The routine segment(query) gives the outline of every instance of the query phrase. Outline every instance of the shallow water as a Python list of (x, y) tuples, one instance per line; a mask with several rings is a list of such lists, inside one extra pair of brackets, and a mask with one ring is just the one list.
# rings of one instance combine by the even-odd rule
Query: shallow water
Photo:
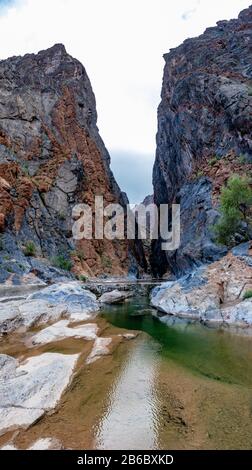
[(140, 297), (128, 303), (118, 306), (111, 306), (103, 308), (103, 315), (107, 321), (115, 326), (127, 329), (144, 331), (154, 339), (159, 346), (155, 354), (164, 358), (170, 359), (179, 364), (202, 376), (227, 383), (241, 385), (248, 387), (252, 387), (252, 338), (243, 337), (226, 332), (214, 329), (210, 329), (197, 323), (189, 323), (185, 320), (180, 320), (172, 326), (169, 326), (158, 319), (151, 315), (151, 310), (148, 305), (148, 300)]
[(110, 392), (106, 410), (96, 430), (96, 448), (101, 449), (152, 449), (157, 448), (158, 442), (157, 428), (158, 416), (158, 406), (155, 390), (157, 358), (154, 344), (150, 348), (145, 338), (136, 342), (125, 359), (122, 369), (117, 379)]
[(251, 418), (252, 388), (252, 338), (241, 337), (204, 327), (198, 324), (189, 324), (184, 321), (178, 321), (173, 327), (168, 326), (152, 316), (147, 299), (139, 297), (125, 304), (113, 307), (109, 306), (103, 309), (103, 317), (114, 326), (126, 329), (143, 331), (148, 334), (136, 342), (129, 355), (124, 360), (122, 371), (117, 377), (110, 391), (106, 410), (96, 430), (96, 447), (101, 448), (121, 448), (125, 449), (150, 448), (251, 448), (252, 444), (251, 432), (252, 428)]
[[(146, 297), (138, 297), (123, 305), (103, 307), (101, 314), (95, 321), (99, 325), (101, 336), (113, 338), (111, 354), (89, 365), (85, 363), (93, 343), (75, 339), (67, 339), (28, 351), (25, 341), (13, 339), (5, 340), (2, 351), (18, 357), (49, 351), (69, 354), (80, 352), (80, 357), (76, 373), (70, 388), (63, 397), (55, 413), (46, 416), (28, 430), (20, 432), (15, 441), (19, 448), (26, 448), (40, 437), (53, 437), (59, 439), (65, 448), (80, 449), (252, 449), (252, 338), (241, 337), (181, 321), (172, 326), (167, 326), (153, 316)], [(129, 341), (123, 340), (120, 335), (133, 330), (139, 332), (138, 337)], [(2, 443), (8, 442), (11, 436), (2, 438)]]

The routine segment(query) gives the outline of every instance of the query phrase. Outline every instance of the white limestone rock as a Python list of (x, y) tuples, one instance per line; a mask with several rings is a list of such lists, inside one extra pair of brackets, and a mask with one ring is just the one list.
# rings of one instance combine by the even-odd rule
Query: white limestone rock
[(69, 320), (62, 320), (46, 328), (39, 332), (31, 338), (32, 344), (36, 345), (37, 344), (46, 344), (52, 342), (61, 340), (65, 338), (71, 338), (69, 337), (78, 338), (82, 338), (86, 340), (93, 340), (97, 337), (98, 328), (96, 324), (86, 324), (82, 326), (76, 327), (71, 327), (73, 328), (68, 327)]
[(127, 291), (126, 291), (112, 290), (114, 291), (104, 293), (99, 299), (100, 303), (111, 304), (116, 304), (124, 302), (127, 299), (132, 296), (132, 293)]
[(85, 321), (94, 318), (99, 310), (100, 306), (95, 295), (85, 288), (82, 283), (76, 281), (68, 282), (55, 284), (28, 296), (28, 300), (44, 300), (53, 305), (64, 304), (67, 308), (67, 317), (73, 321)]
[(33, 445), (28, 448), (28, 450), (61, 450), (63, 449), (63, 445), (62, 444), (58, 439), (52, 438), (42, 438), (38, 440), (37, 440)]
[(102, 357), (110, 354), (110, 351), (108, 347), (111, 344), (112, 340), (111, 338), (103, 338), (99, 337), (95, 340), (93, 348), (91, 352), (86, 360), (86, 363), (89, 364), (94, 362)]
[(64, 317), (76, 322), (89, 320), (95, 317), (100, 307), (95, 295), (86, 289), (77, 281), (56, 284), (29, 295), (26, 299), (5, 302), (0, 304), (0, 334), (10, 333), (20, 328), (28, 329), (32, 327), (51, 322), (55, 322)]
[(28, 329), (32, 327), (54, 321), (56, 321), (62, 317), (67, 315), (67, 306), (62, 304), (54, 305), (49, 303), (44, 300), (33, 300), (29, 301), (24, 300), (20, 301), (13, 301), (2, 304), (0, 311), (0, 333), (10, 333), (20, 328)]
[[(48, 410), (54, 409), (60, 399), (62, 394), (69, 384), (79, 355), (67, 355), (55, 353), (46, 353), (41, 355), (29, 358), (23, 363), (17, 366), (16, 371), (16, 375), (13, 374), (13, 368), (10, 368), (10, 372), (9, 377), (6, 371), (6, 366), (0, 369), (0, 435), (10, 430), (21, 428), (27, 428), (42, 416)], [(6, 362), (10, 361), (6, 358)]]

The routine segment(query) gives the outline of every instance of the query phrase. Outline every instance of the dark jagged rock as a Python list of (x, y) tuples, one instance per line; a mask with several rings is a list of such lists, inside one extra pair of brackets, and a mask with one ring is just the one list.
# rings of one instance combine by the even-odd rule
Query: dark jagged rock
[[(213, 261), (222, 255), (222, 250), (214, 246), (209, 227), (213, 223), (211, 197), (212, 189), (210, 184), (198, 182), (198, 176), (210, 175), (215, 195), (233, 170), (241, 174), (251, 170), (252, 148), (252, 6), (240, 14), (238, 19), (218, 22), (216, 27), (209, 28), (200, 37), (186, 40), (183, 44), (164, 56), (165, 63), (162, 92), (162, 99), (158, 112), (157, 151), (153, 174), (154, 200), (158, 205), (164, 203), (180, 202), (182, 207), (182, 225), (183, 229), (181, 248), (175, 253), (162, 253), (160, 249), (160, 240), (153, 243), (152, 258), (152, 267), (155, 274), (162, 275), (169, 269), (179, 274), (191, 268), (193, 263)], [(239, 164), (238, 159), (242, 153), (247, 164)], [(208, 163), (213, 157), (217, 162), (213, 169)], [(192, 244), (190, 249), (188, 241)]]
[[(29, 241), (33, 241), (38, 256), (50, 258), (61, 253), (68, 256), (75, 250), (72, 257), (76, 272), (93, 275), (105, 272), (116, 274), (123, 274), (133, 270), (136, 274), (138, 267), (137, 256), (144, 263), (143, 253), (140, 245), (132, 242), (130, 246), (127, 241), (85, 240), (75, 244), (72, 238), (72, 222), (71, 215), (73, 206), (78, 203), (86, 203), (94, 207), (94, 195), (104, 195), (104, 206), (110, 203), (119, 203), (125, 207), (128, 201), (126, 195), (121, 192), (110, 169), (110, 158), (98, 131), (95, 99), (88, 76), (82, 64), (68, 55), (63, 45), (58, 44), (36, 55), (28, 54), (23, 57), (14, 57), (0, 62), (0, 231), (5, 232), (1, 243), (6, 244), (12, 236), (15, 247), (19, 250)], [(26, 265), (30, 263), (28, 258), (21, 269), (26, 272)], [(11, 273), (5, 270), (7, 278)], [(12, 256), (11, 250), (6, 256)]]

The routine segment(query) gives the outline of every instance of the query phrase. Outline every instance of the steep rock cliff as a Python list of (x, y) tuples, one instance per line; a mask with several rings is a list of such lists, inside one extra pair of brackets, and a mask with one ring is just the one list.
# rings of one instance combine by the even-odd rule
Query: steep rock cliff
[(161, 252), (161, 240), (153, 242), (151, 262), (155, 275), (162, 275), (168, 270), (180, 275), (202, 262), (215, 261), (226, 251), (214, 243), (211, 227), (218, 217), (217, 207), (220, 188), (232, 173), (245, 174), (251, 171), (252, 151), (252, 6), (240, 13), (238, 19), (218, 22), (216, 27), (209, 28), (200, 37), (186, 40), (183, 44), (164, 56), (165, 62), (161, 100), (158, 112), (158, 125), (156, 158), (153, 172), (154, 200), (157, 204), (177, 202), (181, 204), (181, 247), (175, 252)]
[[(110, 158), (98, 131), (95, 99), (88, 76), (82, 64), (68, 55), (63, 45), (58, 44), (36, 55), (28, 54), (23, 57), (14, 57), (0, 62), (0, 229), (2, 233), (2, 248), (9, 250), (9, 256), (22, 251), (28, 241), (33, 241), (38, 256), (51, 259), (62, 254), (72, 259), (76, 272), (94, 275), (106, 272), (116, 274), (122, 274), (137, 269), (136, 256), (142, 256), (141, 246), (132, 243), (130, 247), (127, 241), (84, 240), (76, 244), (72, 238), (72, 207), (78, 203), (86, 203), (94, 207), (94, 195), (103, 195), (105, 207), (108, 203), (119, 203), (124, 206), (128, 203), (125, 193), (121, 192), (110, 169)], [(6, 257), (1, 259), (2, 264), (1, 274), (2, 280), (7, 279), (12, 270), (17, 275), (18, 263), (14, 263), (10, 270), (3, 265)], [(20, 270), (28, 270), (24, 263)]]

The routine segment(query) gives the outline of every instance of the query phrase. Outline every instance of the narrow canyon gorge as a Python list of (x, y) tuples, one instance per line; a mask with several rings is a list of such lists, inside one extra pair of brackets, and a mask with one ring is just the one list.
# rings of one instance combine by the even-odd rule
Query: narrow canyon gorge
[[(111, 169), (110, 157), (98, 129), (95, 97), (85, 68), (78, 60), (70, 56), (62, 43), (45, 50), (0, 61), (0, 448), (5, 450), (24, 449), (249, 449), (252, 445), (251, 403), (252, 311), (252, 5), (235, 19), (219, 22), (198, 37), (187, 40), (164, 55), (164, 68), (153, 171), (153, 195), (146, 195), (143, 206), (156, 205), (158, 213), (164, 204), (176, 204), (180, 205), (180, 246), (172, 251), (163, 251), (161, 234), (155, 240), (143, 240), (138, 238), (139, 220), (133, 222), (137, 235), (118, 238), (95, 237), (74, 239), (72, 229), (75, 222), (74, 209), (79, 204), (87, 204), (95, 215), (95, 196), (102, 196), (105, 204), (121, 204), (123, 222), (127, 225), (129, 198), (120, 188)], [(147, 233), (150, 234), (151, 212), (147, 217)], [(236, 204), (228, 213), (227, 205)]]

